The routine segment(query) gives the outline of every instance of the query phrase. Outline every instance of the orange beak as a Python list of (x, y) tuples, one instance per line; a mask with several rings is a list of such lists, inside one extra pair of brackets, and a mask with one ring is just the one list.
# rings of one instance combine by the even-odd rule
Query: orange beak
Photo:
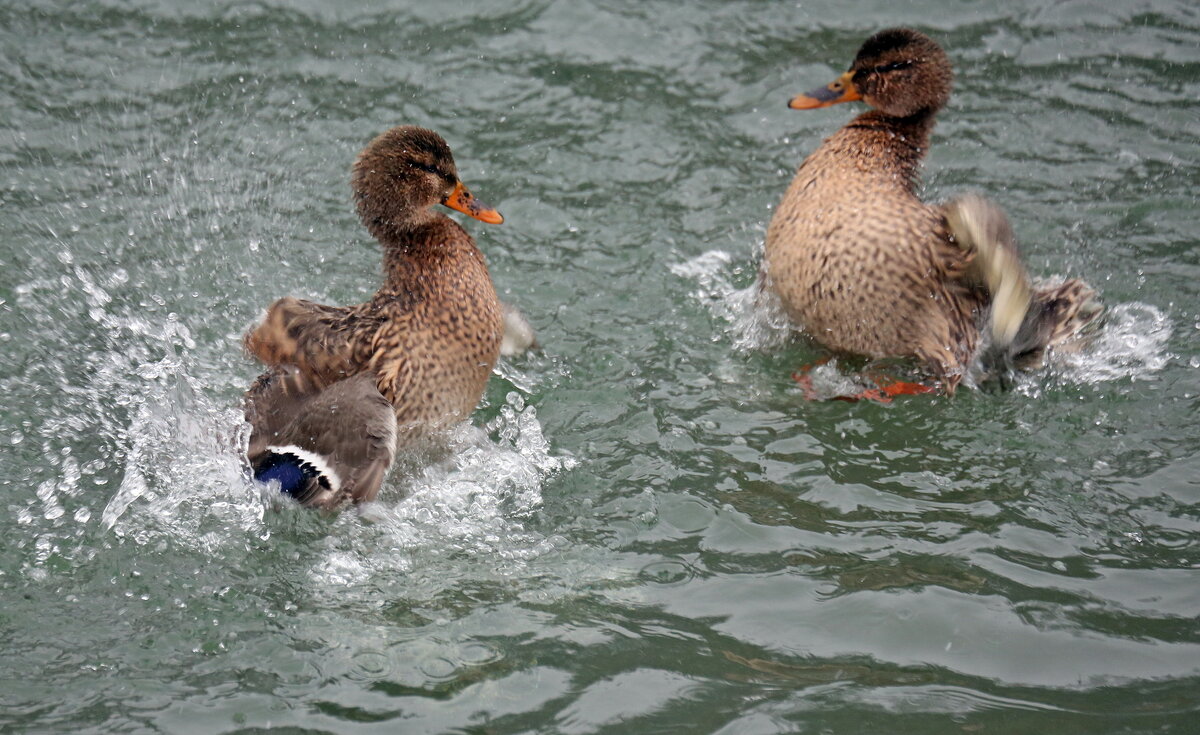
[(789, 103), (789, 109), (813, 109), (825, 107), (840, 103), (861, 100), (861, 95), (852, 82), (853, 72), (848, 71), (826, 86), (817, 88), (805, 94), (794, 97)]
[(501, 224), (504, 220), (503, 216), (496, 210), (478, 201), (466, 188), (461, 181), (458, 181), (449, 196), (442, 202), (445, 206), (465, 214), (471, 217), (489, 224)]

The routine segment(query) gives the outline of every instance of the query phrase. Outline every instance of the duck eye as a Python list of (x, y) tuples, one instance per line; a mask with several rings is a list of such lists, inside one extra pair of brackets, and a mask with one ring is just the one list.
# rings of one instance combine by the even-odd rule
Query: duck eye
[(416, 161), (409, 161), (411, 166), (425, 172), (441, 177), (443, 176), (442, 174), (435, 166)]
[(885, 73), (908, 68), (912, 66), (914, 62), (910, 60), (904, 60), (880, 65), (875, 67), (873, 71), (877, 73)]

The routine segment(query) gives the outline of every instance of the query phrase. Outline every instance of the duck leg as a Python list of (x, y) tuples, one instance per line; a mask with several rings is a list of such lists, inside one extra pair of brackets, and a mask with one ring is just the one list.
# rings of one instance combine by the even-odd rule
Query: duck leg
[(880, 403), (890, 403), (896, 396), (907, 395), (936, 394), (940, 388), (919, 383), (898, 380), (889, 382), (876, 382), (876, 388), (865, 390), (855, 396), (836, 398), (840, 400), (852, 401), (863, 400), (873, 400)]
[[(810, 401), (825, 400), (837, 400), (851, 402), (862, 400), (870, 400), (882, 403), (890, 403), (896, 396), (909, 395), (930, 394), (939, 392), (939, 388), (921, 383), (897, 380), (879, 371), (871, 370), (863, 372), (863, 377), (875, 387), (868, 387), (852, 392), (844, 392), (822, 395), (813, 382), (811, 372), (829, 362), (833, 356), (826, 356), (815, 363), (805, 366), (791, 376), (801, 386), (805, 399)], [(862, 381), (855, 379), (856, 383), (861, 387)]]
[(802, 366), (798, 371), (793, 373), (791, 377), (796, 383), (800, 385), (803, 391), (804, 398), (811, 401), (820, 400), (820, 396), (814, 387), (810, 373), (815, 369), (827, 364), (832, 359), (832, 355), (826, 355), (815, 362)]

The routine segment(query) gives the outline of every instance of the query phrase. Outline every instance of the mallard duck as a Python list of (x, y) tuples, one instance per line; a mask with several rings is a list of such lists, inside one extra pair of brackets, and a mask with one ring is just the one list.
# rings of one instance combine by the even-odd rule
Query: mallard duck
[[(245, 334), (244, 346), (269, 369), (247, 393), (247, 417), (251, 424), (250, 459), (256, 478), (291, 482), (283, 489), (306, 504), (325, 508), (373, 499), (397, 447), (435, 433), (467, 418), (479, 401), (499, 355), (504, 328), (502, 310), (482, 254), (467, 230), (432, 206), (440, 203), (489, 224), (501, 224), (502, 215), (474, 198), (459, 179), (451, 152), (439, 134), (417, 127), (401, 125), (378, 136), (357, 156), (350, 181), (359, 218), (383, 248), (384, 283), (367, 303), (351, 306), (328, 306), (290, 297), (273, 302), (262, 322)], [(380, 411), (389, 406), (390, 422)]]
[(1036, 363), (1044, 351), (1074, 338), (1101, 314), (1092, 289), (1075, 278), (1053, 287), (1034, 289), (1022, 264), (1007, 218), (999, 207), (978, 195), (966, 195), (941, 206), (924, 203), (916, 194), (919, 166), (927, 149), (936, 114), (948, 101), (952, 83), (952, 68), (944, 51), (930, 38), (914, 30), (899, 28), (878, 32), (863, 43), (848, 71), (831, 83), (789, 101), (792, 109), (812, 109), (860, 99), (873, 109), (857, 116), (824, 142), (802, 163), (767, 228), (762, 285), (777, 295), (787, 315), (817, 342), (833, 351), (876, 358), (915, 357), (934, 371), (946, 393), (952, 394), (980, 352), (996, 368)]

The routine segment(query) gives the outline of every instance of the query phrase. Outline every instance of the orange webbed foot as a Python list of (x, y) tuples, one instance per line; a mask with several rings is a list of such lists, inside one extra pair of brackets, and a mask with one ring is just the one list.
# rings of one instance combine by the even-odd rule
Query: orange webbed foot
[(869, 400), (881, 403), (891, 403), (896, 396), (908, 395), (933, 394), (940, 392), (939, 388), (921, 383), (895, 380), (883, 375), (865, 375), (865, 380), (874, 383), (873, 387), (863, 387), (863, 380), (855, 380), (858, 386), (850, 385), (837, 386), (826, 384), (820, 389), (816, 386), (810, 373), (816, 367), (823, 365), (829, 357), (811, 366), (806, 366), (791, 376), (799, 384), (806, 400), (838, 400), (850, 402)]
[(890, 383), (878, 383), (876, 388), (864, 390), (858, 396), (850, 397), (839, 397), (840, 400), (872, 400), (882, 403), (891, 403), (895, 396), (908, 395), (933, 394), (939, 392), (938, 388), (920, 383), (901, 381), (894, 381)]

